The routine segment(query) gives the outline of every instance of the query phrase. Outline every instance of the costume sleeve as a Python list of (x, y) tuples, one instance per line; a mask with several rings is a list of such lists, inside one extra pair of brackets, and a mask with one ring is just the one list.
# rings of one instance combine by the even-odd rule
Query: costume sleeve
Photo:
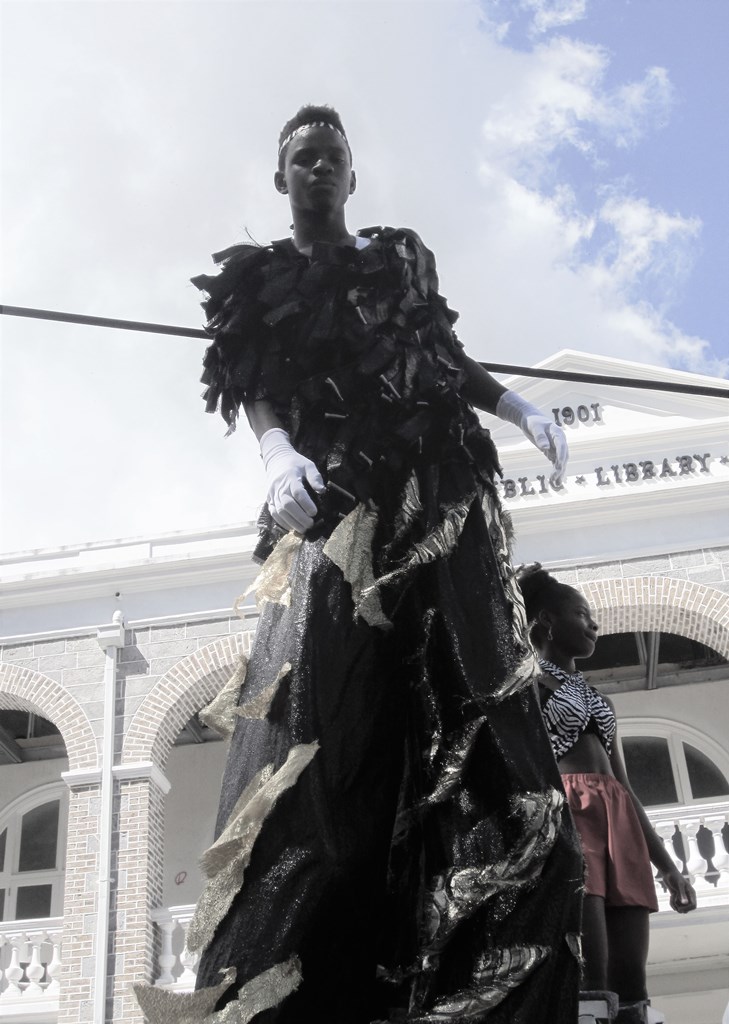
[(213, 256), (214, 262), (223, 268), (218, 275), (198, 275), (191, 282), (208, 296), (202, 305), (207, 317), (206, 329), (213, 339), (204, 356), (202, 381), (206, 386), (203, 396), (206, 402), (206, 411), (213, 412), (219, 409), (231, 432), (235, 429), (239, 408), (243, 401), (252, 401), (268, 397), (264, 368), (269, 332), (262, 318), (262, 309), (259, 297), (267, 249), (251, 245), (237, 245)]
[[(459, 358), (464, 348), (454, 329), (459, 314), (448, 306), (447, 300), (439, 293), (439, 281), (434, 253), (426, 247), (419, 235), (411, 229), (399, 229), (406, 240), (413, 273), (418, 289), (429, 306), (432, 316), (442, 327), (441, 336), (448, 339), (446, 346), (451, 357)], [(446, 355), (441, 351), (441, 356)]]

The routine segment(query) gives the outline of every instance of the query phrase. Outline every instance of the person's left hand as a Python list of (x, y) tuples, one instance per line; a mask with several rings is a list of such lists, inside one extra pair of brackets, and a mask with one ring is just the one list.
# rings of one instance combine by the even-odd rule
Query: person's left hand
[(554, 471), (550, 477), (550, 483), (557, 489), (562, 486), (569, 454), (565, 433), (556, 422), (516, 392), (507, 389), (500, 397), (496, 406), (495, 413), (499, 418), (509, 421), (519, 428), (524, 434), (554, 465)]
[(661, 873), (670, 894), (670, 907), (678, 913), (687, 913), (697, 908), (697, 900), (695, 891), (691, 883), (675, 868), (669, 872)]
[(569, 453), (567, 441), (564, 431), (554, 421), (554, 420), (537, 410), (533, 413), (525, 416), (521, 425), (524, 435), (554, 464), (554, 471), (550, 477), (550, 482), (556, 489), (561, 486), (565, 472)]

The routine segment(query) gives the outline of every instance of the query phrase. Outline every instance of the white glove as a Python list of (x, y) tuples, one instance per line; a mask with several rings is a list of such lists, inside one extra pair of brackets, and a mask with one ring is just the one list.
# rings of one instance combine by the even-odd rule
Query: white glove
[(550, 478), (550, 483), (557, 488), (562, 484), (569, 455), (566, 437), (563, 431), (558, 425), (535, 406), (514, 391), (508, 390), (500, 396), (495, 410), (496, 416), (517, 426), (525, 435), (554, 465), (554, 471)]
[(315, 464), (297, 452), (290, 443), (289, 436), (282, 428), (271, 428), (262, 435), (259, 444), (268, 484), (267, 501), (274, 521), (284, 529), (305, 533), (313, 524), (318, 509), (304, 485), (305, 481), (314, 491), (321, 492), (325, 491), (325, 484)]

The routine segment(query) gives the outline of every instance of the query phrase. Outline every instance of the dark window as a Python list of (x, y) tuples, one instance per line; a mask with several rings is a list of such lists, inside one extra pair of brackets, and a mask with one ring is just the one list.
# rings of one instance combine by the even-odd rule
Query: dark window
[(52, 869), (56, 867), (56, 859), (60, 803), (57, 799), (32, 809), (23, 816), (18, 867), (19, 872)]
[(18, 710), (3, 710), (0, 714), (0, 724), (13, 738), (22, 740), (50, 736), (60, 736), (59, 730), (53, 723), (42, 717), (30, 712)]
[(624, 737), (622, 742), (626, 769), (631, 784), (639, 800), (646, 806), (677, 803), (678, 799), (667, 739), (657, 737)]
[(600, 637), (593, 654), (589, 659), (581, 660), (578, 667), (584, 672), (640, 665), (641, 660), (635, 633), (627, 633), (607, 634)]
[(725, 659), (714, 650), (694, 640), (676, 634), (660, 632), (659, 659), (659, 665), (677, 665), (684, 669), (709, 666), (722, 664)]
[(7, 833), (7, 828), (0, 835), (0, 871), (4, 870), (4, 866), (6, 845)]
[(18, 886), (15, 919), (33, 919), (49, 917), (51, 912), (52, 888), (52, 884), (25, 886)]
[(705, 799), (729, 795), (729, 785), (723, 774), (717, 767), (705, 754), (684, 741), (683, 746), (693, 799)]

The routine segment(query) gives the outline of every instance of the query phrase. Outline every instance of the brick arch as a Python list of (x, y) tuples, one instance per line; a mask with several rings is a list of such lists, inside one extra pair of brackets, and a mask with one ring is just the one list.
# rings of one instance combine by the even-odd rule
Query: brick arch
[(123, 746), (122, 763), (151, 761), (163, 770), (171, 748), (177, 735), (192, 716), (213, 699), (228, 680), (240, 655), (248, 652), (252, 636), (250, 632), (229, 635), (219, 638), (178, 662), (161, 677), (145, 698), (132, 719)]
[(577, 584), (598, 615), (601, 632), (608, 633), (651, 631), (673, 633), (695, 640), (711, 648), (729, 660), (729, 595), (712, 587), (685, 580), (657, 576), (599, 580)]
[(44, 674), (17, 666), (0, 664), (0, 709), (31, 711), (49, 720), (59, 729), (64, 741), (69, 762), (69, 770), (92, 769), (98, 767), (98, 749), (97, 740), (87, 716), (82, 707), (64, 687)]

